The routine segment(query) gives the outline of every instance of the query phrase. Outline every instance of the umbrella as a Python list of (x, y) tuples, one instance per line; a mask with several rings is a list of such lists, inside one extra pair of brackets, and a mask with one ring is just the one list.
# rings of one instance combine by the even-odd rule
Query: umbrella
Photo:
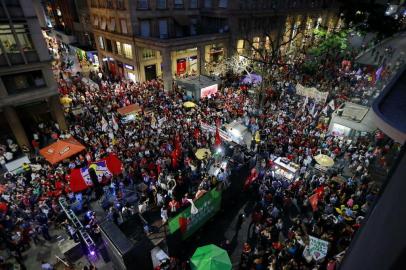
[(196, 104), (194, 102), (188, 101), (186, 102), (184, 102), (183, 105), (185, 108), (192, 108), (196, 107)]
[(201, 247), (199, 247), (195, 252), (191, 259), (191, 269), (194, 270), (232, 270), (232, 265), (230, 259), (226, 251), (212, 244)]
[(326, 167), (330, 167), (334, 165), (334, 160), (330, 157), (326, 155), (322, 154), (320, 154), (314, 157), (314, 158), (319, 165)]
[(195, 154), (196, 158), (200, 160), (204, 160), (205, 159), (211, 155), (211, 151), (209, 149), (205, 148), (201, 148), (197, 150)]
[(72, 100), (73, 99), (69, 98), (70, 97), (66, 95), (61, 98), (60, 99), (60, 103), (65, 106), (69, 106), (71, 104)]

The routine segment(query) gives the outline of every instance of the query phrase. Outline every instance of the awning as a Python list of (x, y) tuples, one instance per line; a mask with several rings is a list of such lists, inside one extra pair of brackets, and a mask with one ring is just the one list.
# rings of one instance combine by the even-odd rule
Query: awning
[(133, 113), (137, 113), (142, 111), (140, 106), (136, 104), (132, 104), (128, 106), (127, 106), (117, 109), (117, 111), (120, 115), (124, 116)]
[(85, 149), (85, 147), (72, 137), (67, 139), (58, 141), (40, 150), (40, 154), (51, 164), (55, 164), (59, 162), (72, 156), (77, 154)]

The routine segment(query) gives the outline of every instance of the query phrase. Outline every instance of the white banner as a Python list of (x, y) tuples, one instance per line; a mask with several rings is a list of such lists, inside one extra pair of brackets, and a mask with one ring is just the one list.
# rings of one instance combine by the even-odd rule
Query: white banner
[(312, 257), (315, 261), (319, 261), (323, 259), (327, 255), (329, 242), (309, 235), (309, 241), (310, 239), (309, 246), (309, 252)]
[(304, 87), (303, 85), (299, 84), (297, 84), (296, 87), (296, 94), (313, 99), (317, 102), (320, 103), (325, 103), (327, 99), (328, 95), (328, 92), (323, 92), (319, 91), (314, 87)]

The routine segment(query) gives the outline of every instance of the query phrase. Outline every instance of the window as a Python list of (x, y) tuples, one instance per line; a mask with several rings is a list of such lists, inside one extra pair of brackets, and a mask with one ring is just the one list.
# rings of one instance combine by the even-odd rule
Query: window
[(150, 21), (148, 20), (142, 20), (140, 24), (141, 28), (140, 35), (143, 37), (149, 37), (150, 35)]
[(114, 32), (115, 32), (115, 25), (116, 23), (115, 18), (110, 18), (109, 24), (108, 27), (109, 31)]
[(197, 33), (197, 19), (195, 18), (191, 18), (190, 21), (190, 34), (192, 35), (196, 35)]
[(98, 7), (98, 3), (97, 0), (91, 0), (91, 7), (96, 7), (97, 8)]
[(142, 58), (145, 60), (155, 58), (156, 55), (155, 50), (149, 49), (143, 49), (142, 52)]
[(239, 54), (243, 54), (244, 52), (244, 40), (238, 40), (237, 43), (237, 53)]
[(128, 34), (127, 25), (126, 19), (122, 19), (120, 20), (121, 26), (121, 30), (122, 34)]
[(102, 36), (99, 36), (99, 47), (104, 50), (105, 49), (104, 40)]
[(197, 8), (198, 6), (198, 0), (190, 0), (190, 3), (189, 8)]
[(98, 16), (94, 16), (93, 22), (93, 26), (96, 28), (100, 27), (99, 26), (99, 20)]
[(179, 8), (177, 9), (182, 8), (183, 8), (184, 2), (183, 4), (183, 0), (174, 0), (174, 8)]
[(168, 24), (166, 19), (162, 19), (160, 20), (159, 21), (159, 30), (160, 38), (165, 39), (163, 38), (168, 38)]
[(212, 0), (205, 0), (204, 3), (204, 7), (207, 8), (211, 8), (212, 6)]
[(228, 2), (228, 0), (219, 0), (218, 5), (219, 8), (227, 8)]
[(105, 41), (106, 46), (106, 50), (109, 52), (113, 52), (112, 42), (111, 40), (106, 38)]
[(31, 38), (29, 34), (29, 30), (27, 25), (21, 24), (14, 24), (14, 28), (19, 42), (21, 47), (24, 51), (33, 50), (33, 47)]
[(24, 73), (8, 75), (2, 76), (1, 78), (7, 90), (8, 94), (17, 94), (21, 93), (21, 91), (40, 88), (46, 86), (46, 84), (41, 71), (37, 69), (36, 71), (24, 72)]
[(111, 0), (107, 0), (106, 3), (107, 8), (112, 9), (113, 7), (113, 1)]
[(0, 42), (1, 42), (5, 52), (10, 53), (20, 52), (19, 51), (19, 49), (17, 47), (16, 41), (13, 34), (12, 33), (10, 27), (11, 26), (7, 24), (5, 25), (0, 25)]
[(167, 7), (167, 5), (166, 0), (157, 0), (157, 9), (166, 9)]
[(148, 0), (138, 0), (137, 3), (137, 8), (140, 9), (148, 9), (149, 7)]
[(132, 46), (129, 44), (123, 43), (123, 52), (125, 57), (131, 59), (133, 58), (132, 50)]
[(116, 8), (119, 9), (124, 10), (125, 8), (124, 0), (117, 0), (116, 3)]
[(100, 28), (102, 30), (106, 30), (106, 18), (102, 17), (101, 19), (101, 23)]
[(117, 54), (122, 55), (121, 44), (119, 41), (116, 41), (116, 44)]

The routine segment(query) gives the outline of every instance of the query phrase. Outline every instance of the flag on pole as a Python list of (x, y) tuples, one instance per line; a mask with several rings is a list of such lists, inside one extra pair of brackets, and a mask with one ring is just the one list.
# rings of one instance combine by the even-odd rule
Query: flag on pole
[(198, 213), (199, 211), (197, 207), (195, 205), (192, 199), (187, 199), (187, 200), (191, 205), (191, 214), (194, 215)]
[(379, 81), (382, 73), (383, 71), (383, 66), (380, 67), (380, 69), (379, 67), (375, 73), (375, 82)]
[(325, 114), (327, 117), (328, 113), (328, 110), (329, 106), (327, 105), (323, 108), (322, 113)]
[(101, 125), (102, 123), (102, 131), (105, 132), (106, 132), (108, 127), (108, 123), (106, 119), (105, 120), (104, 116), (102, 116)]
[(219, 131), (219, 129), (220, 128), (216, 127), (215, 142), (215, 146), (220, 146), (221, 144), (221, 139)]
[(314, 102), (312, 107), (309, 113), (313, 116), (315, 115), (315, 112), (316, 102)]
[(304, 110), (308, 102), (308, 98), (306, 95), (305, 101), (303, 105), (303, 110)]
[(112, 125), (114, 130), (118, 130), (119, 127), (118, 124), (116, 117), (113, 115), (112, 116)]
[(329, 105), (334, 112), (335, 109), (335, 103), (333, 98), (328, 104), (328, 107)]

